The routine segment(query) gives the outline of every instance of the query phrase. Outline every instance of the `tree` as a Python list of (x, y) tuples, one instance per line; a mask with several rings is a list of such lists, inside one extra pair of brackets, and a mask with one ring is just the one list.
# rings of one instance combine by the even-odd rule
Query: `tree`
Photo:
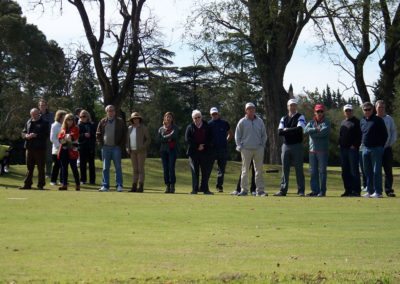
[[(102, 92), (104, 105), (114, 104), (118, 112), (124, 99), (134, 87), (134, 82), (138, 60), (141, 48), (141, 36), (146, 35), (146, 31), (141, 30), (147, 26), (141, 24), (141, 14), (143, 6), (146, 0), (117, 0), (119, 16), (119, 21), (108, 25), (106, 23), (106, 7), (112, 9), (112, 7), (107, 5), (105, 0), (68, 0), (66, 1), (75, 7), (80, 16), (89, 46), (99, 84)], [(62, 5), (65, 0), (35, 0), (36, 5), (45, 5), (45, 3), (58, 2)], [(93, 1), (97, 4), (98, 9), (96, 10), (97, 16), (90, 17), (88, 12), (90, 8), (94, 8)], [(111, 46), (115, 47), (113, 53), (109, 51)], [(108, 40), (110, 44), (105, 45)]]
[[(394, 111), (394, 105), (395, 101), (394, 96), (396, 88), (395, 87), (395, 80), (400, 76), (400, 3), (394, 8), (392, 14), (387, 0), (380, 0), (379, 2), (384, 24), (385, 37), (384, 38), (385, 52), (379, 62), (381, 70), (381, 76), (377, 93), (377, 97), (386, 101), (386, 106), (388, 113), (392, 114)], [(392, 19), (390, 18), (393, 13)]]
[(47, 41), (43, 33), (35, 26), (27, 23), (25, 17), (22, 16), (21, 8), (16, 2), (9, 0), (0, 1), (0, 120), (0, 139), (5, 138), (12, 140), (20, 137), (21, 126), (29, 115), (29, 109), (35, 105), (34, 100), (42, 97), (47, 98), (60, 96), (64, 88), (64, 76), (65, 58), (62, 49), (58, 47), (57, 43), (53, 41)]
[[(289, 97), (283, 85), (283, 80), (286, 68), (291, 59), (299, 37), (304, 27), (309, 21), (313, 13), (320, 5), (323, 0), (307, 1), (292, 1), (280, 0), (276, 1), (260, 0), (233, 0), (229, 1), (217, 1), (201, 6), (198, 13), (201, 17), (202, 24), (208, 27), (217, 24), (217, 28), (237, 32), (247, 41), (251, 48), (262, 85), (264, 106), (267, 115), (266, 117), (268, 137), (269, 159), (270, 163), (279, 163), (281, 154), (275, 150), (280, 148), (280, 141), (276, 130), (281, 116), (286, 112), (286, 103)], [(210, 28), (208, 32), (211, 39), (214, 35)]]

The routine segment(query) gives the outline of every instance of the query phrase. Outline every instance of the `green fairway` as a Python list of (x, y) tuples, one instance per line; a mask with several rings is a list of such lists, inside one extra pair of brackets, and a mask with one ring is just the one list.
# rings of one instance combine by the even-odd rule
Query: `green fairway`
[[(279, 173), (269, 173), (264, 176), (269, 197), (235, 197), (228, 194), (235, 188), (240, 168), (240, 163), (232, 162), (228, 164), (224, 192), (210, 196), (186, 194), (191, 191), (191, 179), (187, 160), (179, 160), (177, 164), (177, 195), (165, 195), (160, 159), (147, 159), (145, 193), (126, 193), (132, 179), (130, 161), (123, 160), (125, 193), (113, 192), (103, 193), (97, 192), (98, 186), (83, 186), (80, 192), (74, 191), (72, 185), (69, 191), (61, 192), (54, 186), (46, 186), (46, 191), (23, 191), (16, 188), (21, 185), (25, 171), (25, 166), (11, 166), (11, 173), (0, 177), (0, 283), (54, 283), (142, 283), (211, 283), (227, 282), (244, 283), (275, 283), (279, 282), (302, 283), (400, 283), (400, 198), (371, 199), (359, 198), (339, 198), (343, 190), (339, 168), (330, 168), (328, 175), (328, 190), (326, 198), (302, 198), (295, 195), (295, 179), (292, 175), (288, 197), (276, 197), (270, 196), (279, 189)], [(216, 172), (213, 172), (209, 187), (214, 190)], [(399, 169), (395, 170), (395, 186), (399, 183)], [(309, 193), (309, 175), (306, 167), (306, 188)], [(101, 178), (100, 163), (98, 167), (97, 183)], [(398, 187), (395, 194), (400, 194)]]

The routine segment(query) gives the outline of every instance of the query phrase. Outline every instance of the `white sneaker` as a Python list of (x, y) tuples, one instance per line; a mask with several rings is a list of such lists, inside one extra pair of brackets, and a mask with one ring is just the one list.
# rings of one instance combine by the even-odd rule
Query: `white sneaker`
[(383, 198), (383, 196), (382, 195), (375, 192), (376, 193), (374, 193), (371, 195), (369, 196), (372, 198)]
[(107, 192), (110, 190), (104, 186), (102, 186), (99, 190), (99, 192)]
[(3, 170), (4, 170), (5, 173), (9, 173), (9, 169), (8, 165), (5, 165)]
[(50, 181), (50, 185), (55, 186), (56, 184), (57, 183), (51, 182)]
[(123, 191), (123, 187), (119, 185), (117, 187), (117, 192), (122, 192)]
[(239, 193), (239, 192), (235, 190), (236, 191), (231, 192), (230, 195), (238, 195)]
[(366, 198), (370, 198), (372, 196), (368, 193), (361, 195)]
[(363, 192), (367, 192), (368, 190), (368, 188), (366, 187), (361, 187), (361, 188)]

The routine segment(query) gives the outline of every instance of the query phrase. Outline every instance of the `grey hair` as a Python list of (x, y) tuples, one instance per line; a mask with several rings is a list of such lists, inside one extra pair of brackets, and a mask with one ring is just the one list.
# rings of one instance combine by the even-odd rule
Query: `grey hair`
[(202, 115), (200, 111), (196, 109), (192, 111), (192, 118), (193, 118), (197, 115), (199, 114), (202, 118)]

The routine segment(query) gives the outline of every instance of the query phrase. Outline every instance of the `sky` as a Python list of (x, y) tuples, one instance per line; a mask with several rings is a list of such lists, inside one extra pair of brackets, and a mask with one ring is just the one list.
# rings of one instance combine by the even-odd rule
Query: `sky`
[[(328, 58), (317, 51), (313, 50), (316, 39), (312, 37), (311, 28), (302, 32), (292, 58), (287, 67), (284, 80), (284, 85), (287, 90), (292, 83), (295, 94), (303, 94), (304, 90), (313, 91), (317, 88), (321, 91), (328, 85), (334, 90), (343, 90), (346, 97), (354, 94), (354, 90), (345, 88), (343, 83), (349, 87), (354, 80), (345, 72), (331, 63)], [(35, 0), (16, 0), (22, 8), (23, 14), (27, 19), (28, 23), (35, 24), (46, 36), (48, 40), (55, 40), (67, 52), (73, 50), (79, 45), (88, 46), (79, 16), (75, 8), (71, 4), (64, 0), (62, 13), (60, 13), (60, 6), (46, 5), (44, 12), (41, 7), (34, 8), (31, 3)], [(177, 54), (173, 60), (175, 66), (185, 66), (192, 65), (195, 60), (195, 56), (182, 39), (185, 21), (192, 12), (191, 8), (197, 0), (147, 0), (143, 11), (145, 16), (150, 13), (156, 17), (158, 25), (165, 37), (165, 45)], [(366, 83), (372, 85), (379, 76), (378, 58), (377, 56), (366, 62), (365, 75)], [(118, 11), (114, 8), (106, 11), (109, 17)], [(112, 4), (115, 0), (108, 0), (107, 3)]]

